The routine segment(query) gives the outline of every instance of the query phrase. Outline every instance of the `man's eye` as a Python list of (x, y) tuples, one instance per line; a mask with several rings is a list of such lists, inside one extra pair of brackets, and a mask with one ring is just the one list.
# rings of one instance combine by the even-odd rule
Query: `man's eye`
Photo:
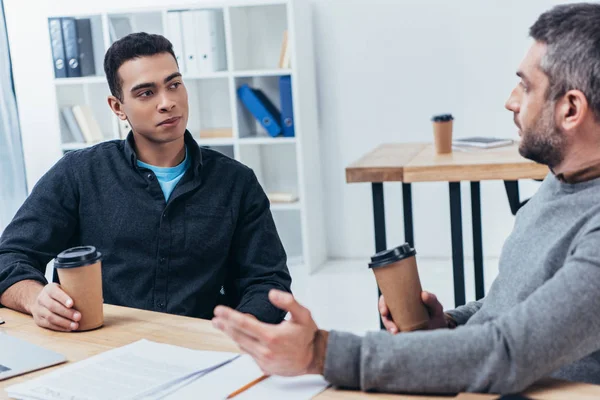
[(178, 88), (181, 84), (181, 82), (176, 82), (172, 84), (171, 87), (173, 89), (174, 89)]
[(520, 82), (520, 86), (521, 86), (524, 92), (527, 92), (528, 91), (528, 87), (526, 86), (524, 82)]
[(149, 97), (152, 93), (152, 92), (148, 90), (148, 91), (143, 92), (138, 96), (141, 97)]

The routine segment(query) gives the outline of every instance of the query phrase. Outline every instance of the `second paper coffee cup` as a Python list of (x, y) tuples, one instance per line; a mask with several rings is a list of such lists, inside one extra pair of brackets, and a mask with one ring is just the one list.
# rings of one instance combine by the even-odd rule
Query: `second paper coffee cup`
[(59, 277), (61, 287), (73, 300), (74, 304), (73, 308), (81, 313), (78, 331), (85, 331), (98, 328), (103, 325), (103, 303), (101, 266), (102, 254), (96, 250), (95, 246), (80, 246), (65, 250), (56, 257), (54, 265)]
[(372, 257), (369, 266), (374, 272), (378, 285), (383, 295), (390, 311), (392, 318), (400, 331), (409, 331), (426, 329), (429, 319), (429, 314), (421, 299), (422, 289), (416, 263), (416, 250), (406, 243), (395, 248), (377, 253)]

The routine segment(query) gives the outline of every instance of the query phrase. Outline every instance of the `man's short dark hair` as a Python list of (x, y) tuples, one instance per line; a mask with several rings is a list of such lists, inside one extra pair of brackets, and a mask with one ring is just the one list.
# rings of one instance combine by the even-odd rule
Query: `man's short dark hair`
[(172, 44), (168, 39), (160, 35), (141, 32), (130, 34), (118, 40), (111, 45), (106, 54), (104, 60), (104, 69), (111, 93), (121, 101), (123, 101), (122, 82), (117, 72), (121, 65), (130, 60), (141, 57), (147, 56), (151, 56), (162, 53), (170, 53), (177, 63)]
[(557, 6), (541, 15), (530, 29), (530, 36), (537, 41), (547, 45), (547, 50), (541, 61), (541, 68), (549, 79), (548, 99), (555, 101), (570, 90), (580, 90), (585, 96), (597, 120), (600, 121), (600, 4), (586, 3), (579, 3)]

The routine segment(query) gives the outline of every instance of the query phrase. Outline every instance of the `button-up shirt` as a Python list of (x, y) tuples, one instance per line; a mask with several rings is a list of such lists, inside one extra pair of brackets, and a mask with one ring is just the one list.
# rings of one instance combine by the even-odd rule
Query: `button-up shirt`
[(191, 164), (167, 201), (153, 171), (138, 166), (133, 135), (124, 140), (108, 141), (86, 149), (67, 153), (39, 181), (0, 238), (0, 295), (10, 286), (27, 278), (45, 284), (44, 271), (47, 263), (61, 251), (77, 245), (93, 245), (103, 254), (102, 267), (103, 294), (105, 303), (203, 318), (212, 318), (215, 305), (227, 304), (267, 322), (277, 323), (283, 319), (284, 313), (269, 303), (267, 296), (269, 290), (274, 288), (290, 292), (291, 279), (286, 264), (286, 255), (274, 224), (268, 199), (251, 169), (215, 151), (199, 147), (188, 131), (184, 138)]

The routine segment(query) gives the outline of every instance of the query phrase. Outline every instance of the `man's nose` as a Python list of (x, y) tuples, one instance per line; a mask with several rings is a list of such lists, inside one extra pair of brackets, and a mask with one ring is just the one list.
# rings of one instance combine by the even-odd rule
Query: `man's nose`
[(505, 104), (505, 108), (510, 111), (514, 113), (518, 113), (520, 109), (520, 103), (519, 98), (518, 89), (516, 86), (512, 91), (510, 95)]

